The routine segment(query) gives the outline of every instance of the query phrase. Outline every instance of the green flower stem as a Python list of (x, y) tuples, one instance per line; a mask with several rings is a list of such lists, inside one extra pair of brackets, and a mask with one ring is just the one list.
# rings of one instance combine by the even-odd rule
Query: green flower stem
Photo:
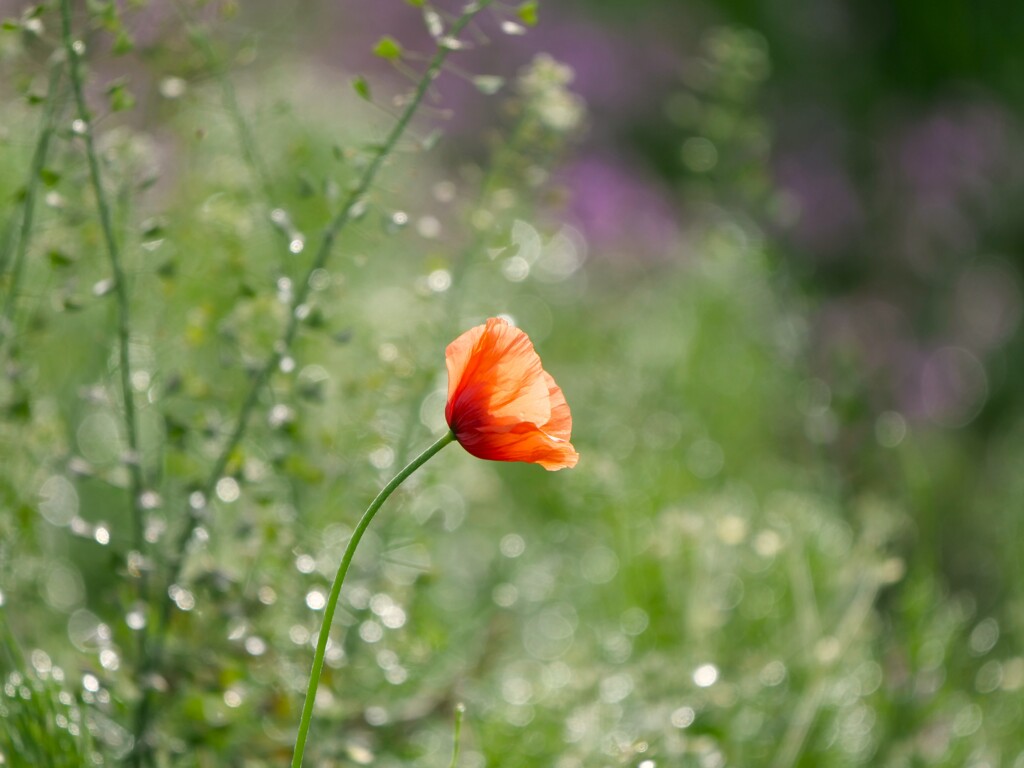
[(361, 517), (354, 530), (344, 553), (326, 603), (303, 707), (293, 755), (292, 768), (301, 768), (319, 681), (322, 671), (330, 630), (344, 580), (356, 549), (365, 531), (381, 506), (398, 487), (423, 464), (455, 439), (454, 433), (449, 431), (407, 465), (383, 488)]

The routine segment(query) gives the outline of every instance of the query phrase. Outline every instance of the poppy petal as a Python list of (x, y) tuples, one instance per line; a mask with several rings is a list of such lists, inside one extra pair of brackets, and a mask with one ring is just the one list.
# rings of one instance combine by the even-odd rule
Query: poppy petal
[(579, 456), (569, 442), (572, 420), (563, 392), (545, 370), (529, 338), (523, 331), (498, 318), (490, 318), (486, 324), (468, 330), (446, 348), (446, 364), (449, 376), (448, 397), (445, 413), (449, 425), (464, 448), (473, 455), (485, 459), (537, 463), (549, 470), (575, 466)]
[(569, 440), (571, 435), (572, 421), (570, 410), (565, 397), (561, 389), (555, 382), (552, 376), (544, 371), (545, 382), (548, 388), (551, 415), (549, 419), (543, 426), (544, 431), (548, 434), (563, 440)]
[(446, 366), (448, 374), (448, 402), (450, 403), (462, 380), (467, 367), (471, 361), (474, 349), (477, 343), (484, 334), (485, 326), (477, 326), (465, 332), (447, 346), (446, 351)]

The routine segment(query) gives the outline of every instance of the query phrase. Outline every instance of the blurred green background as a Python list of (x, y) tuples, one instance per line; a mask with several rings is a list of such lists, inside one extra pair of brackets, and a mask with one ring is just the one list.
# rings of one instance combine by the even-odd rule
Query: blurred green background
[[(73, 25), (86, 44), (86, 94), (130, 295), (129, 354), (143, 484), (133, 517), (117, 336), (118, 305), (66, 76), (48, 91), (48, 63), (61, 45), (59, 4), (0, 3), (0, 305), (0, 755), (7, 765), (115, 765), (135, 759), (138, 710), (147, 690), (155, 703), (144, 763), (206, 766), (287, 765), (327, 589), (357, 515), (385, 482), (443, 428), (445, 345), (464, 329), (503, 312), (528, 332), (571, 404), (580, 466), (567, 472), (485, 463), (452, 446), (388, 502), (363, 543), (340, 601), (306, 765), (449, 766), (457, 705), (465, 705), (459, 767), (1024, 766), (1024, 597), (1021, 593), (1024, 497), (1024, 144), (1022, 140), (1024, 8), (1008, 3), (563, 2), (513, 5), (489, 8), (467, 32), (321, 270), (308, 273), (325, 227), (371, 161), (435, 46), (428, 28), (448, 25), (456, 4), (152, 2), (74, 4)], [(206, 487), (260, 365), (278, 348), (283, 358), (257, 394), (247, 432)], [(294, 345), (276, 347), (304, 280), (309, 285)], [(161, 663), (144, 670), (145, 638), (163, 637)], [(41, 168), (32, 164), (52, 112), (53, 136)], [(172, 573), (182, 532), (188, 540), (184, 571)]]

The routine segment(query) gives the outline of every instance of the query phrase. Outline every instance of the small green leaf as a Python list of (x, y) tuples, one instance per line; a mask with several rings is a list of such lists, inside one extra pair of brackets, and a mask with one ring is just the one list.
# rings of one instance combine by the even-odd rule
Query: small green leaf
[(66, 267), (74, 263), (74, 259), (66, 253), (57, 249), (53, 249), (48, 252), (48, 259), (53, 267)]
[(356, 93), (362, 98), (367, 101), (372, 101), (372, 98), (370, 88), (366, 80), (363, 76), (357, 76), (351, 79), (352, 86)]
[(315, 179), (309, 174), (305, 172), (299, 172), (297, 180), (297, 193), (299, 197), (304, 199), (313, 197), (316, 193), (317, 189), (317, 184)]
[(107, 94), (112, 111), (117, 112), (129, 110), (135, 106), (135, 99), (132, 93), (127, 89), (123, 83), (114, 83), (108, 87)]
[(405, 0), (410, 5), (416, 7), (422, 7), (424, 3), (424, 0)]
[(527, 0), (518, 7), (517, 12), (517, 16), (522, 22), (528, 26), (535, 26), (538, 22), (538, 4), (537, 0)]
[(45, 167), (40, 169), (39, 176), (44, 185), (48, 187), (54, 187), (60, 181), (61, 177), (59, 173), (51, 169)]
[(156, 217), (144, 220), (141, 225), (141, 234), (144, 239), (149, 240), (156, 239), (164, 236), (165, 232), (165, 227), (162, 219)]
[(326, 320), (322, 311), (319, 307), (315, 307), (304, 320), (305, 325), (311, 328), (318, 329), (324, 328), (326, 324)]
[(4, 20), (0, 26), (5, 31), (17, 31), (22, 27), (18, 21), (9, 18)]
[(134, 50), (135, 46), (133, 40), (127, 31), (122, 26), (118, 30), (112, 49), (114, 55), (123, 55)]
[(172, 444), (179, 445), (183, 443), (189, 432), (188, 424), (169, 415), (165, 415), (164, 419), (166, 432), (165, 433)]
[(121, 24), (118, 7), (112, 2), (108, 0), (101, 2), (95, 0), (91, 0), (87, 4), (88, 9), (93, 18), (94, 23), (104, 28), (109, 31), (114, 32), (120, 28)]
[(19, 393), (15, 399), (6, 404), (5, 409), (7, 416), (16, 421), (28, 421), (31, 416), (31, 402), (27, 393)]
[(372, 52), (377, 56), (387, 60), (393, 61), (401, 59), (403, 54), (402, 46), (393, 38), (389, 36), (384, 36), (378, 41)]

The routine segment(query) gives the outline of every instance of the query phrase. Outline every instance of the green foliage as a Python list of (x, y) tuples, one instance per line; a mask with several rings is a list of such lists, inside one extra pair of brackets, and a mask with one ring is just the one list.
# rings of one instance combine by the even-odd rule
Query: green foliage
[(111, 110), (115, 112), (130, 110), (135, 106), (135, 98), (123, 82), (114, 82), (107, 86), (107, 94), (109, 101)]
[(373, 51), (374, 55), (387, 60), (396, 61), (401, 59), (403, 55), (403, 49), (400, 43), (390, 36), (383, 36), (375, 45)]
[[(9, 635), (0, 702), (0, 752), (10, 765), (115, 764), (126, 757), (143, 688), (155, 690), (153, 746), (163, 765), (286, 765), (325, 594), (357, 515), (388, 477), (443, 428), (445, 343), (486, 316), (506, 312), (530, 333), (573, 407), (579, 468), (551, 475), (533, 467), (481, 463), (452, 446), (414, 478), (374, 520), (342, 596), (309, 749), (309, 764), (556, 766), (658, 765), (879, 766), (1012, 764), (1023, 753), (1019, 596), (1004, 609), (951, 589), (914, 545), (923, 525), (916, 512), (939, 486), (923, 467), (960, 466), (957, 452), (916, 430), (872, 454), (906, 484), (874, 470), (851, 482), (842, 443), (822, 439), (835, 418), (831, 391), (810, 372), (805, 300), (793, 290), (756, 215), (772, 205), (764, 122), (754, 103), (769, 62), (761, 39), (744, 31), (721, 30), (705, 39), (710, 78), (670, 102), (691, 225), (662, 262), (641, 262), (634, 254), (590, 255), (581, 233), (551, 217), (563, 194), (549, 174), (586, 117), (564, 66), (542, 57), (516, 82), (489, 150), (474, 161), (457, 142), (441, 141), (437, 154), (396, 152), (369, 193), (342, 207), (385, 140), (379, 116), (350, 95), (347, 104), (295, 94), (296, 75), (267, 66), (237, 105), (211, 71), (154, 111), (103, 127), (98, 140), (130, 291), (129, 395), (138, 408), (138, 454), (127, 456), (116, 302), (80, 140), (67, 131), (35, 174), (24, 147), (35, 144), (38, 116), (25, 105), (4, 114), (15, 141), (0, 143), (0, 196), (20, 216), (26, 179), (46, 188), (18, 291), (4, 259), (0, 296), (13, 302), (0, 342), (0, 624)], [(1010, 506), (1020, 497), (1024, 436), (1014, 433), (991, 449), (989, 504)], [(207, 497), (200, 492), (262, 365), (276, 348), (282, 354), (253, 397), (252, 417)], [(140, 674), (140, 632), (158, 622), (165, 592), (171, 599), (161, 668)], [(307, 277), (320, 231), (340, 210), (351, 216), (331, 258)], [(182, 571), (169, 584), (174, 546), (191, 515), (197, 523)], [(239, 126), (251, 109), (254, 157), (247, 157)], [(131, 466), (146, 480), (138, 500), (128, 493)], [(299, 319), (290, 348), (276, 347), (292, 316)], [(357, 76), (355, 94), (369, 102), (369, 83)], [(303, 280), (311, 292), (291, 310)], [(376, 53), (398, 59), (397, 42)], [(528, 2), (519, 19), (536, 21)]]
[(0, 761), (9, 766), (51, 766), (55, 768), (74, 768), (95, 763), (102, 756), (94, 743), (93, 731), (97, 721), (87, 722), (89, 707), (84, 700), (94, 701), (93, 694), (86, 692), (81, 700), (64, 685), (64, 671), (55, 665), (45, 652), (36, 649), (30, 654), (30, 664), (25, 664), (19, 649), (14, 645), (6, 626), (3, 630), (3, 663), (0, 667), (3, 676), (0, 691)]
[(529, 26), (535, 26), (538, 21), (538, 2), (535, 0), (529, 0), (520, 5), (516, 11), (518, 18), (525, 24)]
[(363, 99), (367, 101), (372, 101), (372, 97), (369, 84), (364, 77), (360, 76), (352, 77), (351, 83), (353, 90)]

